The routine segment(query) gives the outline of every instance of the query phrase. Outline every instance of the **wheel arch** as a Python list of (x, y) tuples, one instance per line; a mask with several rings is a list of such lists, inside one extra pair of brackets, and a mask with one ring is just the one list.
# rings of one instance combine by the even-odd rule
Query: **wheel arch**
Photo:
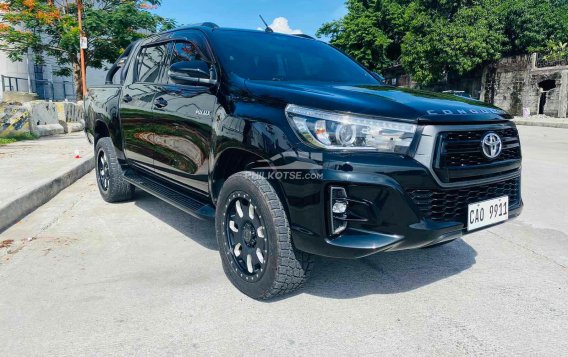
[(216, 202), (224, 182), (232, 175), (238, 172), (245, 171), (253, 164), (264, 159), (259, 154), (240, 148), (227, 148), (218, 154), (211, 172), (211, 180), (210, 184), (211, 190), (211, 195), (214, 202)]
[[(260, 167), (268, 167), (272, 166), (272, 162), (259, 154), (242, 148), (234, 147), (226, 149), (219, 153), (216, 159), (210, 176), (211, 178), (210, 187), (211, 197), (214, 203), (216, 203), (223, 184), (230, 176), (236, 173), (249, 170), (258, 172)], [(283, 189), (277, 180), (268, 180), (272, 185), (281, 199), (286, 211), (288, 208), (288, 203), (283, 193)]]
[(97, 143), (100, 138), (106, 137), (110, 137), (110, 133), (109, 129), (107, 125), (104, 121), (100, 120), (95, 121), (94, 130), (94, 145), (96, 146)]

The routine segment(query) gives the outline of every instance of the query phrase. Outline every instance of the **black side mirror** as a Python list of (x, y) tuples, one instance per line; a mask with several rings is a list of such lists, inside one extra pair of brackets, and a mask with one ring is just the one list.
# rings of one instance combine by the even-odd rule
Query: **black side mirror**
[(205, 61), (196, 60), (192, 61), (188, 61), (178, 62), (170, 66), (168, 72), (168, 76), (172, 83), (181, 84), (189, 84), (207, 86), (212, 86), (216, 84), (217, 80), (215, 77), (213, 68)]

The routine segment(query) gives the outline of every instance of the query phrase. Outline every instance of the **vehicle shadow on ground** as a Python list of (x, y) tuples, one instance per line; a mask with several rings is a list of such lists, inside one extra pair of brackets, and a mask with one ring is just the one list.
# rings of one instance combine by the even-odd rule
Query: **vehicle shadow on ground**
[(311, 279), (307, 283), (302, 292), (323, 297), (339, 299), (349, 299), (374, 294), (392, 294), (410, 291), (450, 277), (470, 268), (475, 264), (476, 251), (463, 240), (459, 239), (445, 245), (428, 249), (420, 249), (376, 254), (368, 257), (356, 260), (343, 260), (318, 257)]
[(135, 205), (140, 208), (149, 213), (188, 238), (194, 241), (204, 247), (211, 250), (218, 250), (218, 246), (216, 241), (214, 221), (200, 220), (161, 200), (148, 193), (136, 189)]
[[(328, 298), (346, 299), (375, 294), (394, 294), (413, 290), (447, 278), (466, 270), (475, 264), (476, 251), (461, 239), (445, 245), (429, 249), (421, 249), (377, 254), (357, 260), (334, 259), (321, 257), (316, 257), (316, 264), (311, 277), (303, 288), (297, 294), (305, 293)], [(210, 250), (217, 250), (214, 222), (198, 219), (144, 192), (137, 190), (135, 202), (136, 206), (151, 214), (193, 241)], [(280, 299), (290, 298), (294, 295), (287, 295)]]

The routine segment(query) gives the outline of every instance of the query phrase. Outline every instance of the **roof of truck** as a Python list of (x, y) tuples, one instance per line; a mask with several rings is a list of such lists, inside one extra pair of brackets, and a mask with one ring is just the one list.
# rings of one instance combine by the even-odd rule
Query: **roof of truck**
[(212, 22), (202, 22), (204, 23), (200, 23), (185, 25), (172, 30), (173, 31), (187, 29), (196, 28), (196, 27), (200, 28), (215, 29), (221, 28), (218, 25)]
[[(181, 26), (164, 32), (162, 33), (167, 33), (176, 32), (181, 30), (194, 29), (198, 29), (206, 31), (225, 30), (233, 31), (250, 32), (257, 32), (260, 30), (254, 29), (231, 28), (225, 27), (221, 27), (216, 24), (212, 22), (202, 22), (204, 23), (199, 23)], [(305, 34), (292, 34), (292, 36), (295, 36), (310, 39), (314, 38)], [(281, 33), (274, 33), (281, 35), (288, 35)]]

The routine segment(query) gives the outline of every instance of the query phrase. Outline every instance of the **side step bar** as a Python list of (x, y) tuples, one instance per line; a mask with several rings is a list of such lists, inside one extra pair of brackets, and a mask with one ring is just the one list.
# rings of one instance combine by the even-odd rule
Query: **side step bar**
[(195, 196), (184, 193), (169, 187), (145, 175), (137, 173), (132, 170), (128, 170), (124, 172), (124, 179), (138, 188), (151, 194), (184, 211), (200, 219), (214, 219), (215, 215), (215, 208), (209, 203)]

